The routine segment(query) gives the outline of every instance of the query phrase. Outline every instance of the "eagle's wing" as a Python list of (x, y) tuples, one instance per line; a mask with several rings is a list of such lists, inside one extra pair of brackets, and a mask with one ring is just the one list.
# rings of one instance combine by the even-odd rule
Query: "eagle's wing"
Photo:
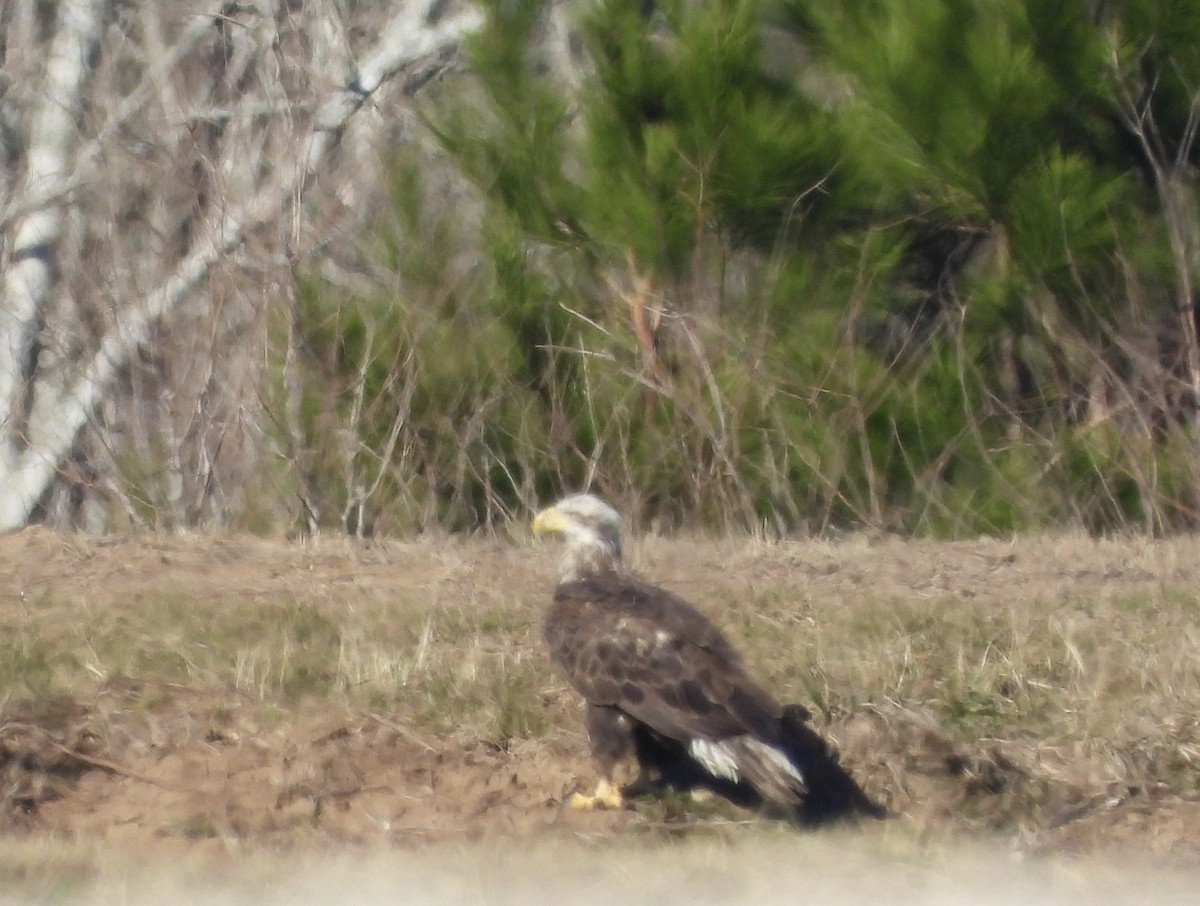
[(663, 735), (678, 740), (720, 740), (746, 733), (770, 743), (778, 737), (782, 710), (770, 694), (748, 676), (735, 652), (714, 625), (690, 604), (664, 590), (626, 578), (580, 580), (559, 586), (546, 631), (552, 655), (571, 683), (591, 704), (618, 708)]

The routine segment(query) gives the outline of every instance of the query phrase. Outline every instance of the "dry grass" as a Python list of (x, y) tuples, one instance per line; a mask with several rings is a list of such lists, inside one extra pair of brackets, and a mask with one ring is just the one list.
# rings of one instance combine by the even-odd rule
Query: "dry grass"
[(869, 706), (891, 704), (928, 711), (955, 740), (1030, 740), (1079, 755), (1097, 746), (1109, 755), (1191, 733), (1189, 714), (1200, 713), (1200, 597), (1196, 539), (1105, 541), (1057, 536), (1013, 542), (989, 541), (954, 543), (851, 540), (835, 544), (727, 545), (718, 555), (733, 562), (731, 571), (712, 565), (709, 575), (687, 575), (705, 568), (691, 559), (679, 570), (675, 543), (657, 542), (645, 551), (649, 569), (704, 603), (733, 633), (748, 656), (785, 696), (816, 705), (832, 720)]
[[(746, 815), (670, 802), (648, 803), (634, 814), (566, 818), (555, 804), (588, 774), (577, 703), (542, 656), (538, 627), (558, 553), (517, 540), (289, 544), (250, 538), (67, 539), (33, 530), (0, 540), (0, 569), (11, 577), (0, 601), (0, 675), (5, 691), (0, 732), (9, 826), (134, 847), (174, 840), (189, 847), (301, 846), (526, 837), (713, 829), (730, 844), (744, 838)], [(1151, 541), (1050, 537), (948, 544), (865, 538), (783, 543), (646, 538), (631, 545), (638, 570), (697, 602), (728, 630), (755, 669), (783, 698), (808, 704), (865, 786), (902, 818), (879, 839), (952, 839), (964, 830), (1002, 834), (1027, 849), (1090, 850), (1137, 840), (1142, 854), (1199, 861), (1200, 647), (1200, 546), (1194, 538)]]
[[(269, 542), (224, 542), (227, 557), (215, 556), (211, 574), (203, 574), (203, 559), (213, 552), (206, 542), (151, 541), (146, 551), (132, 538), (119, 557), (131, 552), (138, 562), (117, 567), (118, 575), (87, 576), (86, 564), (97, 556), (65, 541), (50, 541), (64, 556), (53, 568), (64, 574), (31, 582), (0, 615), (0, 679), (13, 699), (30, 699), (49, 694), (90, 698), (101, 687), (138, 687), (149, 706), (185, 687), (192, 694), (234, 695), (244, 706), (265, 714), (313, 704), (342, 711), (385, 709), (417, 724), (457, 723), (478, 730), (487, 722), (523, 725), (523, 720), (502, 712), (507, 702), (530, 685), (537, 642), (535, 601), (505, 593), (507, 589), (470, 588), (465, 576), (473, 564), (433, 545), (364, 546), (356, 549), (338, 543), (286, 550), (289, 563), (269, 564), (279, 547)], [(373, 560), (379, 572), (398, 571), (369, 590), (356, 577), (357, 568)], [(447, 586), (437, 586), (437, 572), (455, 577)], [(302, 572), (315, 570), (320, 577), (307, 583)], [(72, 559), (85, 566), (74, 574)]]

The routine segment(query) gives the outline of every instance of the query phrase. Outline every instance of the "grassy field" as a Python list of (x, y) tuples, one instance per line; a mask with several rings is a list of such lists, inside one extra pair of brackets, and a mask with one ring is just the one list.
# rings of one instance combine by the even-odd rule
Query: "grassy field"
[[(0, 538), (0, 886), (37, 899), (90, 898), (133, 877), (149, 898), (217, 861), (240, 892), (273, 877), (280, 853), (304, 853), (313, 885), (334, 884), (354, 859), (395, 867), (415, 859), (428, 868), (430, 902), (479, 902), (471, 883), (486, 881), (521, 851), (516, 862), (546, 867), (546, 883), (589, 882), (598, 893), (631, 883), (631, 865), (726, 865), (724, 876), (754, 885), (761, 861), (788, 852), (789, 877), (824, 852), (853, 852), (931, 894), (933, 878), (1003, 873), (1014, 852), (1031, 864), (1088, 856), (1190, 871), (1200, 865), (1200, 542), (1066, 536), (935, 544), (863, 537), (775, 544), (749, 540), (635, 538), (633, 566), (654, 580), (692, 599), (729, 632), (757, 673), (781, 698), (807, 705), (856, 777), (896, 817), (862, 828), (803, 835), (723, 803), (664, 796), (623, 812), (574, 814), (560, 804), (574, 790), (592, 784), (578, 701), (550, 669), (538, 636), (559, 550), (531, 544), (519, 531), (510, 539), (310, 544), (232, 537), (63, 537), (36, 529)], [(384, 899), (397, 883), (386, 871), (364, 899)], [(475, 881), (445, 871), (461, 854)], [(578, 865), (554, 882), (552, 865)]]

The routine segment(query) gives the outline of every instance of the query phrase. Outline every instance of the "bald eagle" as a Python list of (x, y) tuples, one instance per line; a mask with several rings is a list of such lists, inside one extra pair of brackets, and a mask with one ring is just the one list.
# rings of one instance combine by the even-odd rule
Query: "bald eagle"
[(688, 601), (628, 574), (622, 567), (619, 513), (595, 496), (577, 493), (536, 514), (533, 534), (555, 533), (566, 537), (566, 551), (552, 605), (544, 621), (544, 636), (553, 662), (586, 702), (586, 721), (592, 757), (601, 775), (593, 795), (575, 794), (570, 804), (575, 808), (622, 807), (624, 793), (613, 782), (616, 765), (633, 756), (641, 768), (640, 780), (624, 792), (645, 787), (653, 774), (665, 785), (706, 786), (742, 803), (762, 803), (811, 823), (849, 814), (882, 815), (848, 774), (824, 740), (807, 724), (808, 712), (799, 705), (783, 706), (748, 673), (739, 655), (714, 624)]

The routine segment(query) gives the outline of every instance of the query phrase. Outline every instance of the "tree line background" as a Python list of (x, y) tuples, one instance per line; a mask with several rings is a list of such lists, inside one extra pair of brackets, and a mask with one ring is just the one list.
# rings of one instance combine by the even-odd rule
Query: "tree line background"
[[(643, 523), (786, 532), (868, 528), (949, 536), (1056, 526), (1159, 532), (1193, 528), (1200, 513), (1200, 367), (1196, 307), (1200, 254), (1196, 138), (1200, 109), (1200, 3), (1060, 0), (773, 0), (548, 2), (487, 0), (480, 7), (226, 4), (207, 20), (147, 10), (143, 21), (101, 4), (84, 102), (71, 110), (75, 148), (91, 148), (91, 167), (39, 208), (21, 188), (48, 95), (0, 84), (9, 167), (1, 198), (8, 314), (23, 217), (48, 208), (62, 214), (38, 314), (10, 345), (16, 382), (3, 383), (9, 465), (52, 458), (35, 439), (39, 401), (69, 398), (73, 373), (105, 349), (115, 366), (51, 470), (24, 517), (99, 528), (125, 525), (367, 533), (479, 528), (519, 517), (561, 491), (592, 487)], [(30, 1), (25, 44), (6, 12), (4, 61), (50, 80), (47, 52), (65, 22)], [(169, 306), (153, 305), (203, 239), (213, 254)], [(362, 61), (386, 53), (389, 21), (397, 37), (386, 73), (364, 90)], [(112, 331), (126, 314), (150, 311), (145, 332)]]

